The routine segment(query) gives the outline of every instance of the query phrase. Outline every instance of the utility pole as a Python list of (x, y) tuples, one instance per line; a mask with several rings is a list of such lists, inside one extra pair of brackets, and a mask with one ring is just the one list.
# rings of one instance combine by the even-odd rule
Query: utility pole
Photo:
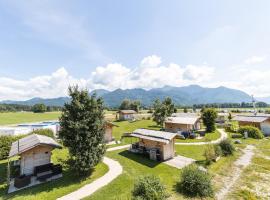
[(252, 102), (254, 111), (254, 115), (257, 115), (256, 105), (256, 101), (255, 100), (254, 95), (252, 95)]

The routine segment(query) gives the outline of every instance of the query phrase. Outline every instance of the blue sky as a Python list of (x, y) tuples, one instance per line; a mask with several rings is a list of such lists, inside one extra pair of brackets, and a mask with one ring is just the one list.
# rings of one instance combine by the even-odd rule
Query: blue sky
[(191, 84), (199, 84), (203, 86), (214, 87), (222, 85), (243, 90), (250, 94), (258, 96), (270, 96), (270, 89), (267, 85), (270, 74), (269, 62), (270, 46), (270, 1), (266, 0), (255, 1), (241, 0), (236, 1), (230, 0), (217, 1), (213, 0), (197, 1), (193, 0), (157, 1), (140, 0), (134, 1), (119, 0), (111, 1), (64, 1), (58, 0), (28, 1), (2, 0), (0, 6), (0, 99), (27, 99), (35, 96), (52, 97), (64, 95), (68, 85), (77, 83), (90, 89), (102, 88), (112, 90), (118, 88), (130, 88), (139, 87), (146, 88), (161, 87), (166, 84), (180, 86)]

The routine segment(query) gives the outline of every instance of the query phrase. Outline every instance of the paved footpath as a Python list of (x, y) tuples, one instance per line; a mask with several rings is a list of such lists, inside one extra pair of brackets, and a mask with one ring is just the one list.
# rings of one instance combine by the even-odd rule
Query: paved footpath
[(86, 197), (94, 193), (94, 192), (108, 184), (116, 178), (121, 174), (123, 170), (121, 164), (120, 166), (119, 162), (113, 160), (105, 156), (103, 161), (109, 168), (109, 170), (105, 175), (89, 184), (88, 184), (77, 190), (60, 198), (57, 199), (60, 200), (78, 200)]
[(216, 144), (225, 139), (228, 137), (227, 133), (222, 129), (216, 129), (220, 132), (221, 136), (219, 139), (207, 142), (195, 142), (185, 143), (177, 142), (174, 144), (179, 145), (201, 145), (212, 144)]

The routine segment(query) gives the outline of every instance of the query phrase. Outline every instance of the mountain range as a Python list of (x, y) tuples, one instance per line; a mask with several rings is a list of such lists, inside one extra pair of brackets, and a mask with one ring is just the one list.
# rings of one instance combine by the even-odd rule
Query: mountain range
[[(113, 107), (118, 107), (124, 99), (139, 100), (142, 102), (142, 105), (148, 106), (152, 104), (154, 100), (158, 98), (162, 100), (168, 96), (172, 98), (175, 104), (180, 105), (207, 104), (205, 103), (232, 103), (251, 102), (251, 96), (244, 92), (239, 90), (227, 88), (222, 86), (215, 88), (210, 88), (202, 87), (198, 85), (189, 85), (191, 86), (178, 87), (166, 86), (161, 88), (157, 88), (149, 90), (140, 89), (140, 88), (121, 90), (123, 89), (117, 89), (113, 91), (110, 91), (102, 89), (95, 90), (90, 93), (91, 94), (95, 93), (99, 96), (103, 98), (106, 106)], [(12, 104), (29, 105), (33, 105), (37, 103), (42, 103), (48, 106), (63, 106), (65, 102), (69, 101), (69, 97), (60, 97), (58, 98), (48, 99), (38, 98), (34, 98), (24, 101), (11, 101), (9, 100), (0, 102), (1, 103)]]

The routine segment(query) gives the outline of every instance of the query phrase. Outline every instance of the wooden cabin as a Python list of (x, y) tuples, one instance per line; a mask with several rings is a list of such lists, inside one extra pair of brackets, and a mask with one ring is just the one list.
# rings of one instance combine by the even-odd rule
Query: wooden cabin
[(104, 139), (106, 143), (110, 142), (114, 140), (112, 133), (114, 125), (115, 127), (116, 125), (108, 121), (106, 121), (106, 123)]
[[(8, 180), (10, 183), (9, 193), (16, 191), (21, 188), (28, 187), (61, 177), (62, 175), (62, 167), (59, 165), (52, 165), (51, 160), (52, 150), (56, 148), (63, 148), (58, 143), (51, 138), (43, 135), (33, 134), (18, 140), (12, 143), (11, 149), (9, 153), (8, 172)], [(19, 176), (11, 179), (10, 174), (10, 167), (10, 162), (13, 158), (18, 156), (20, 157), (19, 162), (17, 161), (19, 168)]]
[(137, 112), (133, 110), (120, 110), (118, 113), (119, 117), (118, 115), (118, 119), (122, 121), (133, 120), (135, 119), (135, 114), (136, 116)]
[(240, 127), (243, 126), (252, 126), (256, 127), (262, 131), (264, 135), (269, 136), (270, 136), (270, 115), (261, 115), (257, 114), (259, 115), (238, 115), (236, 116), (231, 120), (236, 121), (237, 121)]
[(34, 167), (39, 166), (51, 163), (51, 151), (56, 148), (61, 148), (61, 145), (60, 145), (55, 141), (51, 138), (46, 136), (34, 134), (28, 136), (18, 140), (17, 141), (12, 143), (11, 149), (9, 155), (9, 157), (13, 157), (19, 155), (20, 157), (20, 174), (23, 175), (29, 175), (34, 173)]
[(129, 135), (131, 136), (139, 139), (139, 142), (132, 144), (130, 151), (137, 153), (140, 153), (149, 155), (149, 158), (153, 160), (158, 160), (162, 161), (170, 159), (174, 157), (175, 155), (175, 149), (174, 144), (176, 136), (176, 134), (174, 133), (167, 132), (163, 131), (159, 131), (144, 129), (138, 129), (134, 131)]
[(183, 116), (170, 117), (166, 118), (165, 123), (165, 130), (169, 132), (175, 132), (173, 133), (184, 132), (189, 132), (194, 130), (198, 130), (201, 128), (200, 125), (200, 117), (197, 115), (181, 115)]

